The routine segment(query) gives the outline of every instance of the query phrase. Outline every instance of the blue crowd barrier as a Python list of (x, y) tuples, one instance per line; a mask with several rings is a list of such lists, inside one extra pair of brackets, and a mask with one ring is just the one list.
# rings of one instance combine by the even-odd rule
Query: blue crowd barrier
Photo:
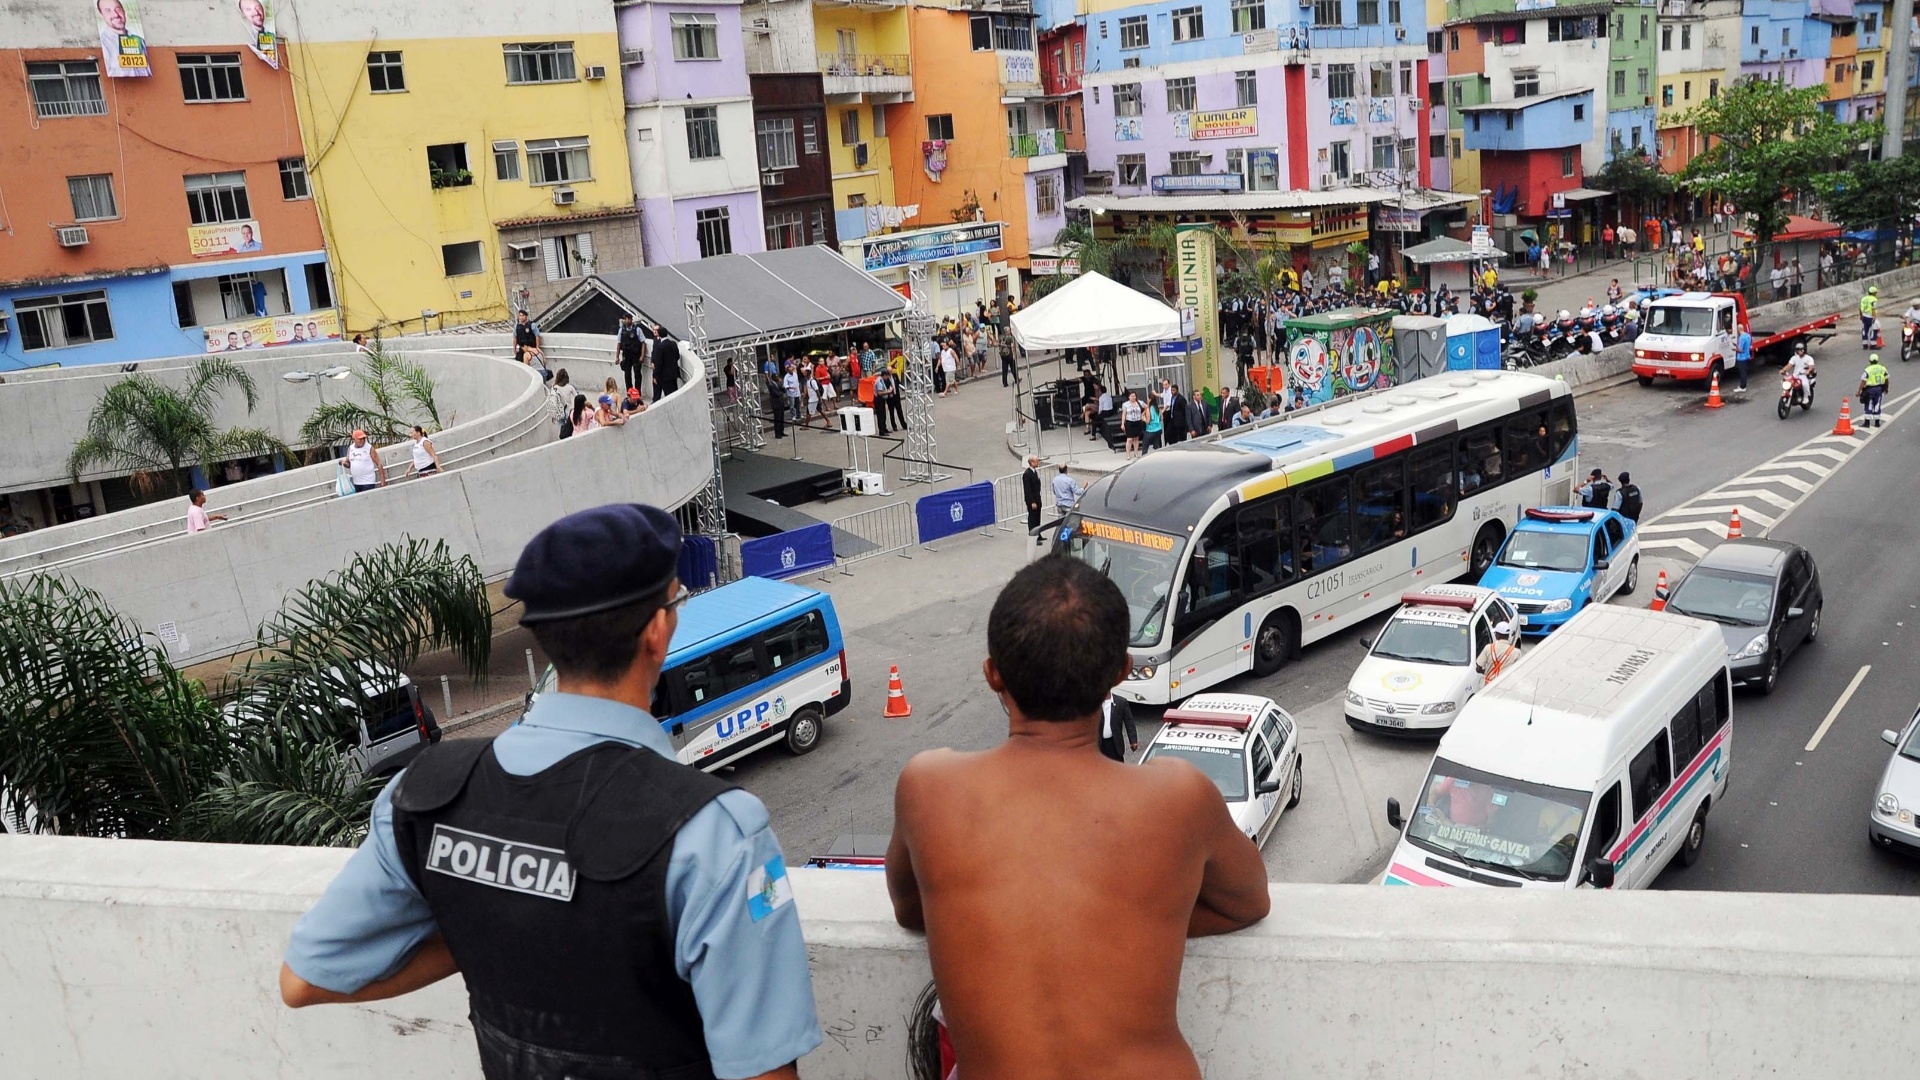
[(989, 480), (922, 497), (915, 502), (919, 544), (924, 544), (968, 530), (992, 528), (997, 522), (993, 486)]
[(830, 525), (824, 522), (755, 539), (743, 540), (740, 545), (741, 568), (744, 575), (774, 578), (783, 578), (832, 566), (835, 559)]

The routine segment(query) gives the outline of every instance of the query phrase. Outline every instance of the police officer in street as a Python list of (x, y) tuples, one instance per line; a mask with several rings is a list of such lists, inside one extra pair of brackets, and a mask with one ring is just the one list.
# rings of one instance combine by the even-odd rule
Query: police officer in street
[(631, 314), (622, 314), (616, 338), (616, 353), (617, 361), (623, 372), (625, 388), (629, 390), (641, 386), (643, 365), (647, 342), (651, 339), (645, 337), (636, 325)]
[(486, 1080), (731, 1080), (797, 1077), (796, 1060), (821, 1042), (803, 941), (781, 850), (762, 803), (749, 793), (676, 761), (673, 746), (648, 709), (687, 593), (676, 577), (682, 536), (672, 516), (648, 505), (611, 505), (570, 515), (545, 528), (526, 546), (505, 589), (558, 674), (556, 691), (542, 694), (521, 722), (492, 740), (451, 738), (424, 752), (376, 798), (366, 841), (294, 930), (279, 980), (289, 1006), (379, 1000), (405, 994), (459, 971), (464, 975)]
[(1889, 384), (1889, 374), (1878, 353), (1872, 353), (1857, 391), (1864, 408), (1864, 414), (1861, 426), (1884, 427), (1884, 422), (1881, 412), (1883, 400)]

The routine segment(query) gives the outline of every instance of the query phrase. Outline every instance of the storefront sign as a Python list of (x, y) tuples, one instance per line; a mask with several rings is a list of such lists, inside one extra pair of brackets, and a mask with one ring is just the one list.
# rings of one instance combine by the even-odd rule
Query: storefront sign
[(1276, 27), (1243, 33), (1243, 53), (1250, 54), (1278, 51), (1281, 33)]
[(1423, 212), (1409, 210), (1380, 207), (1375, 210), (1375, 228), (1382, 231), (1415, 232), (1420, 231)]
[(862, 241), (863, 268), (871, 272), (918, 262), (936, 262), (961, 256), (994, 252), (1002, 249), (1002, 222), (984, 222), (877, 237)]
[(1496, 253), (1491, 236), (1491, 227), (1487, 225), (1475, 225), (1472, 230), (1471, 241), (1471, 254), (1477, 258), (1488, 258), (1495, 257)]
[(206, 351), (210, 353), (302, 344), (315, 341), (339, 341), (340, 330), (337, 312), (331, 308), (298, 315), (268, 316), (203, 327)]
[(961, 263), (943, 263), (937, 267), (939, 286), (943, 288), (959, 288), (977, 283), (977, 264), (971, 261)]
[(95, 0), (100, 42), (106, 74), (110, 77), (147, 77), (151, 72), (138, 0)]
[(1202, 349), (1189, 357), (1190, 387), (1213, 387), (1220, 386), (1219, 373), (1218, 311), (1214, 233), (1209, 225), (1184, 225), (1176, 227), (1177, 280), (1180, 306), (1193, 314)]
[(1067, 259), (1035, 257), (1031, 259), (1030, 272), (1033, 276), (1072, 276), (1079, 274), (1079, 265), (1076, 257)]
[(1257, 110), (1253, 106), (1226, 110), (1191, 113), (1190, 138), (1197, 140), (1258, 135)]
[(1152, 178), (1151, 185), (1153, 190), (1161, 192), (1239, 192), (1243, 190), (1244, 178), (1240, 173), (1221, 173), (1217, 174), (1176, 175), (1157, 175)]
[(227, 222), (188, 226), (190, 251), (194, 258), (212, 257), (262, 252), (263, 248), (259, 223), (255, 220)]

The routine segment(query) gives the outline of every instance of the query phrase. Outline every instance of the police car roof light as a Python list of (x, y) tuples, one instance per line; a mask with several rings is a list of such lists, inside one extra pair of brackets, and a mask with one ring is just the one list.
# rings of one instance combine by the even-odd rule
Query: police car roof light
[(1404, 605), (1445, 606), (1471, 611), (1475, 606), (1478, 600), (1472, 595), (1458, 595), (1436, 594), (1421, 592), (1407, 592), (1402, 594), (1400, 602)]
[(1554, 522), (1590, 522), (1597, 516), (1593, 510), (1550, 510), (1538, 508), (1529, 508), (1524, 511), (1524, 515), (1527, 519)]
[(1243, 731), (1249, 729), (1255, 718), (1252, 712), (1219, 712), (1190, 709), (1179, 709), (1166, 712), (1163, 717), (1163, 725), (1202, 725), (1226, 727)]

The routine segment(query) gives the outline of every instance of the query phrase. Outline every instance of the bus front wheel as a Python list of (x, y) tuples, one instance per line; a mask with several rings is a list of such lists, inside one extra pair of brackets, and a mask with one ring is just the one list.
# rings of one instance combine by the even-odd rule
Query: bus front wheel
[(818, 710), (809, 707), (798, 710), (790, 723), (785, 740), (785, 746), (788, 752), (795, 756), (805, 755), (817, 747), (821, 733), (821, 715)]
[(1279, 671), (1286, 661), (1296, 654), (1298, 642), (1298, 629), (1294, 619), (1288, 611), (1275, 611), (1262, 623), (1254, 640), (1252, 672), (1257, 676), (1270, 676)]
[(1497, 522), (1491, 522), (1481, 528), (1474, 540), (1471, 550), (1469, 579), (1476, 584), (1487, 570), (1491, 568), (1499, 550), (1502, 539), (1502, 530)]

